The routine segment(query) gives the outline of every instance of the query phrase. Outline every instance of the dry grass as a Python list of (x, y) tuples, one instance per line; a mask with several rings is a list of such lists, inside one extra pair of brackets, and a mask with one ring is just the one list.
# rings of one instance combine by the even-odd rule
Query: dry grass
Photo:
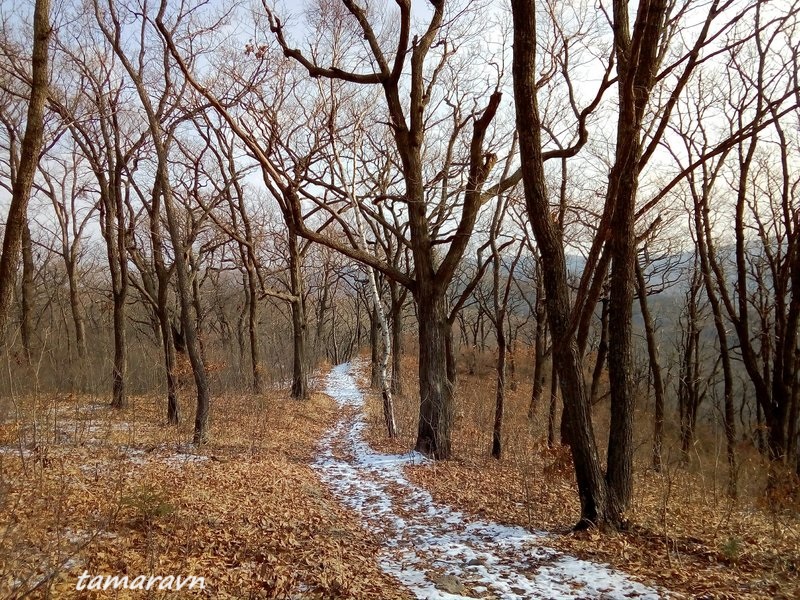
[[(212, 442), (196, 451), (184, 443), (190, 436), (190, 418), (177, 429), (164, 425), (164, 400), (138, 396), (129, 410), (115, 411), (78, 396), (27, 398), (14, 404), (14, 417), (0, 426), (0, 597), (126, 597), (126, 592), (77, 592), (77, 577), (85, 571), (97, 575), (193, 575), (205, 577), (206, 589), (193, 595), (211, 598), (362, 598), (367, 597), (406, 598), (396, 581), (383, 575), (374, 559), (380, 543), (356, 525), (357, 520), (330, 497), (309, 465), (320, 437), (336, 418), (332, 400), (319, 393), (306, 403), (293, 402), (278, 392), (261, 397), (216, 396), (212, 410)], [(147, 597), (166, 597), (169, 592), (151, 592)], [(191, 406), (183, 405), (184, 414), (192, 414)], [(129, 591), (130, 596), (142, 597), (142, 592)]]
[[(457, 419), (454, 434), (455, 459), (426, 466), (406, 468), (410, 479), (430, 490), (434, 498), (487, 518), (534, 529), (555, 532), (549, 543), (565, 551), (621, 568), (643, 582), (661, 585), (681, 596), (699, 598), (800, 598), (800, 524), (797, 501), (789, 494), (766, 501), (763, 493), (767, 463), (747, 446), (740, 449), (740, 500), (732, 503), (725, 495), (727, 477), (723, 442), (701, 427), (689, 468), (680, 465), (676, 433), (669, 428), (663, 473), (655, 473), (650, 467), (651, 416), (644, 408), (637, 417), (635, 502), (628, 516), (633, 524), (629, 532), (614, 534), (569, 532), (580, 513), (568, 450), (546, 448), (546, 407), (540, 407), (533, 424), (526, 418), (531, 389), (528, 373), (520, 373), (516, 391), (509, 390), (504, 431), (505, 445), (503, 460), (489, 458), (494, 401), (494, 376), (490, 357), (483, 357), (474, 376), (460, 370), (457, 393)], [(397, 399), (397, 413), (401, 436), (391, 443), (385, 437), (380, 405), (376, 397), (370, 398), (368, 419), (370, 443), (386, 451), (405, 451), (414, 444), (418, 407), (414, 361), (404, 359), (405, 396)], [(607, 404), (596, 408), (595, 422), (598, 439), (606, 439), (608, 427)]]

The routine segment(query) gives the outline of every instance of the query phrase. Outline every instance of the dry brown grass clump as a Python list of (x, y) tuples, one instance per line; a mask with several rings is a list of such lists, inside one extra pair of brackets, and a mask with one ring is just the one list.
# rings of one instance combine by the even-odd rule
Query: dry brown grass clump
[[(383, 575), (375, 560), (379, 543), (355, 524), (356, 520), (330, 497), (310, 466), (319, 438), (335, 419), (332, 400), (318, 393), (307, 402), (293, 402), (277, 391), (263, 397), (223, 396), (213, 399), (212, 443), (195, 450), (184, 442), (192, 437), (190, 417), (178, 429), (164, 425), (164, 400), (134, 397), (131, 409), (116, 412), (85, 397), (32, 398), (16, 401), (14, 415), (0, 426), (0, 597), (142, 597), (142, 592), (78, 592), (75, 588), (79, 574), (112, 575), (192, 575), (205, 577), (206, 590), (177, 595), (216, 598), (323, 598), (406, 597), (394, 580)], [(151, 593), (150, 597), (176, 597), (167, 591)], [(187, 394), (184, 398), (184, 414), (191, 415)]]
[[(660, 474), (650, 469), (652, 418), (645, 406), (637, 417), (635, 502), (629, 515), (632, 527), (623, 533), (570, 532), (580, 512), (568, 449), (546, 447), (547, 408), (540, 407), (532, 424), (526, 419), (531, 390), (528, 373), (520, 373), (516, 390), (508, 389), (504, 457), (498, 462), (489, 456), (495, 394), (491, 356), (481, 358), (474, 376), (464, 367), (459, 373), (453, 460), (406, 468), (407, 477), (428, 489), (435, 499), (491, 520), (553, 532), (548, 544), (590, 560), (608, 563), (644, 582), (660, 585), (686, 598), (800, 598), (800, 521), (797, 501), (790, 496), (764, 498), (766, 461), (746, 445), (740, 449), (739, 500), (733, 503), (725, 494), (727, 478), (723, 441), (701, 427), (689, 466), (681, 465), (676, 432), (670, 427), (664, 453), (665, 467)], [(379, 398), (370, 396), (367, 433), (371, 443), (386, 452), (404, 452), (414, 445), (418, 408), (414, 360), (404, 358), (405, 394), (396, 400), (400, 437), (391, 443), (385, 438)], [(608, 405), (601, 403), (594, 412), (598, 440), (608, 439)]]

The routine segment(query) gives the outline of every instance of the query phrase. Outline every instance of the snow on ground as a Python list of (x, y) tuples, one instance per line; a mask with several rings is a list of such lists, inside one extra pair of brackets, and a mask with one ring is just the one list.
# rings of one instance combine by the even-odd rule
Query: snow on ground
[(486, 597), (507, 599), (528, 598), (660, 598), (659, 592), (634, 581), (604, 565), (584, 561), (547, 547), (545, 534), (474, 519), (445, 505), (435, 503), (429, 493), (405, 479), (402, 466), (428, 460), (420, 454), (388, 455), (374, 452), (364, 440), (363, 397), (354, 378), (356, 367), (348, 363), (335, 367), (327, 377), (325, 392), (336, 400), (342, 410), (340, 420), (321, 442), (315, 466), (323, 480), (341, 502), (358, 513), (366, 525), (384, 539), (385, 547), (379, 558), (382, 568), (409, 588), (418, 598), (431, 600)]

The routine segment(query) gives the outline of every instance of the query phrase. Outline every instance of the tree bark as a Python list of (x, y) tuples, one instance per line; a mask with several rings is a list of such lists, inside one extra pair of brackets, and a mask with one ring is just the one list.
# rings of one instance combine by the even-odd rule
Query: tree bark
[(76, 344), (78, 355), (82, 360), (86, 355), (86, 342), (85, 323), (82, 310), (80, 305), (78, 285), (76, 278), (76, 265), (70, 256), (67, 272), (69, 291), (69, 298), (71, 313), (75, 330)]
[(421, 285), (417, 295), (419, 326), (419, 361), (420, 407), (416, 450), (428, 456), (438, 459), (448, 458), (451, 453), (451, 434), (454, 416), (453, 397), (453, 389), (448, 377), (447, 364), (447, 340), (449, 329), (444, 295), (437, 291)]
[(662, 468), (662, 459), (664, 416), (664, 389), (662, 372), (659, 360), (658, 346), (655, 335), (655, 327), (650, 313), (645, 282), (640, 265), (636, 263), (637, 290), (640, 307), (644, 323), (648, 352), (649, 364), (653, 382), (654, 404), (654, 416), (652, 464), (655, 471), (660, 472)]
[(534, 359), (532, 393), (528, 413), (528, 419), (533, 420), (538, 406), (541, 402), (545, 374), (544, 370), (545, 350), (546, 320), (544, 294), (542, 285), (541, 270), (537, 267), (537, 293), (535, 307), (535, 315), (536, 321), (534, 343)]
[(536, 8), (534, 0), (512, 0), (514, 40), (513, 73), (516, 108), (517, 129), (519, 133), (523, 180), (527, 211), (540, 252), (542, 263), (548, 267), (542, 270), (548, 317), (553, 346), (553, 359), (557, 367), (563, 400), (570, 419), (570, 440), (581, 505), (581, 518), (576, 527), (583, 528), (594, 525), (619, 524), (620, 516), (609, 503), (608, 490), (602, 472), (594, 434), (588, 396), (583, 375), (583, 361), (574, 336), (570, 329), (570, 292), (568, 284), (562, 232), (551, 219), (542, 153), (541, 131), (542, 127), (539, 115), (535, 77), (536, 69)]
[[(548, 418), (548, 448), (554, 448), (556, 444), (555, 439), (556, 424), (558, 404), (558, 374), (554, 364), (551, 367), (551, 379)], [(562, 421), (565, 422), (565, 415), (562, 413)]]
[(402, 317), (403, 303), (405, 296), (400, 294), (395, 283), (390, 283), (391, 303), (391, 316), (392, 332), (391, 336), (392, 350), (392, 359), (391, 392), (395, 397), (402, 394), (402, 379), (401, 364), (402, 342)]
[(248, 289), (250, 301), (248, 304), (248, 329), (250, 352), (251, 374), (251, 389), (252, 393), (258, 395), (263, 393), (264, 388), (261, 368), (260, 347), (258, 337), (258, 332), (259, 310), (257, 298), (257, 277), (253, 266), (248, 264), (246, 268)]
[(306, 352), (306, 333), (307, 325), (305, 312), (304, 293), (301, 269), (302, 259), (299, 248), (298, 237), (291, 226), (288, 233), (289, 262), (291, 293), (294, 297), (291, 303), (293, 338), (293, 371), (291, 391), (291, 398), (298, 400), (305, 400), (309, 397)]
[(156, 292), (156, 314), (158, 319), (162, 342), (162, 346), (167, 392), (167, 420), (170, 425), (177, 425), (180, 421), (178, 385), (175, 369), (176, 365), (175, 348), (168, 302), (169, 296), (169, 283), (173, 272), (165, 264), (162, 232), (161, 225), (162, 216), (161, 211), (161, 202), (162, 194), (158, 180), (152, 191), (150, 207), (150, 236), (157, 287)]
[(371, 367), (371, 376), (370, 387), (375, 390), (381, 389), (381, 351), (380, 347), (381, 341), (377, 312), (377, 309), (373, 300), (370, 312), (370, 349), (371, 359), (370, 363)]
[(27, 219), (27, 208), (34, 176), (38, 165), (44, 130), (44, 112), (49, 86), (48, 66), (49, 42), (52, 30), (49, 22), (50, 8), (50, 0), (36, 0), (34, 9), (33, 28), (32, 75), (25, 133), (21, 144), (19, 160), (12, 188), (12, 196), (7, 216), (0, 259), (0, 333), (5, 330), (12, 297), (14, 293), (23, 233)]
[(500, 459), (502, 451), (502, 429), (505, 405), (506, 365), (506, 360), (507, 348), (505, 331), (503, 320), (497, 326), (496, 330), (498, 351), (498, 355), (496, 369), (496, 392), (491, 454), (493, 458)]
[(163, 355), (165, 370), (165, 375), (167, 386), (167, 418), (169, 425), (177, 425), (180, 420), (180, 415), (178, 399), (178, 389), (177, 380), (175, 374), (175, 350), (170, 321), (168, 308), (166, 304), (166, 294), (162, 295), (159, 290), (158, 316), (163, 348)]
[(634, 292), (636, 254), (635, 214), (642, 147), (641, 131), (645, 110), (656, 78), (662, 32), (669, 9), (667, 0), (653, 0), (640, 4), (631, 38), (628, 23), (628, 0), (615, 0), (613, 4), (615, 45), (618, 64), (619, 111), (615, 162), (610, 174), (607, 197), (612, 204), (610, 254), (612, 260), (609, 287), (609, 378), (611, 394), (611, 417), (606, 477), (615, 513), (622, 515), (630, 506), (633, 488), (633, 422), (635, 406), (632, 347), (632, 307)]
[(21, 336), (25, 361), (30, 366), (32, 359), (33, 335), (32, 315), (34, 304), (34, 265), (31, 238), (29, 224), (26, 218), (22, 233), (22, 245), (23, 269), (21, 290), (22, 294), (21, 303)]
[(590, 391), (590, 401), (592, 405), (596, 404), (600, 399), (599, 392), (600, 382), (608, 354), (608, 344), (609, 322), (608, 314), (609, 308), (608, 297), (602, 296), (601, 301), (600, 338), (595, 363), (593, 370)]

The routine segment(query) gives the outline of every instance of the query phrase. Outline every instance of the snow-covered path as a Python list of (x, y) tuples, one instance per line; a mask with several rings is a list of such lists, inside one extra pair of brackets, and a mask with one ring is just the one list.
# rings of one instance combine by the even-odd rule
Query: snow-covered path
[(605, 566), (562, 554), (546, 546), (546, 536), (517, 527), (510, 527), (476, 519), (433, 501), (429, 493), (404, 478), (402, 465), (426, 461), (420, 454), (387, 455), (374, 452), (363, 439), (363, 397), (357, 385), (351, 363), (334, 367), (327, 378), (325, 392), (337, 401), (341, 410), (340, 420), (321, 442), (319, 455), (315, 465), (324, 481), (342, 503), (358, 513), (366, 525), (384, 539), (385, 547), (379, 558), (382, 568), (405, 585), (420, 599), (486, 598), (660, 598), (659, 593)]

